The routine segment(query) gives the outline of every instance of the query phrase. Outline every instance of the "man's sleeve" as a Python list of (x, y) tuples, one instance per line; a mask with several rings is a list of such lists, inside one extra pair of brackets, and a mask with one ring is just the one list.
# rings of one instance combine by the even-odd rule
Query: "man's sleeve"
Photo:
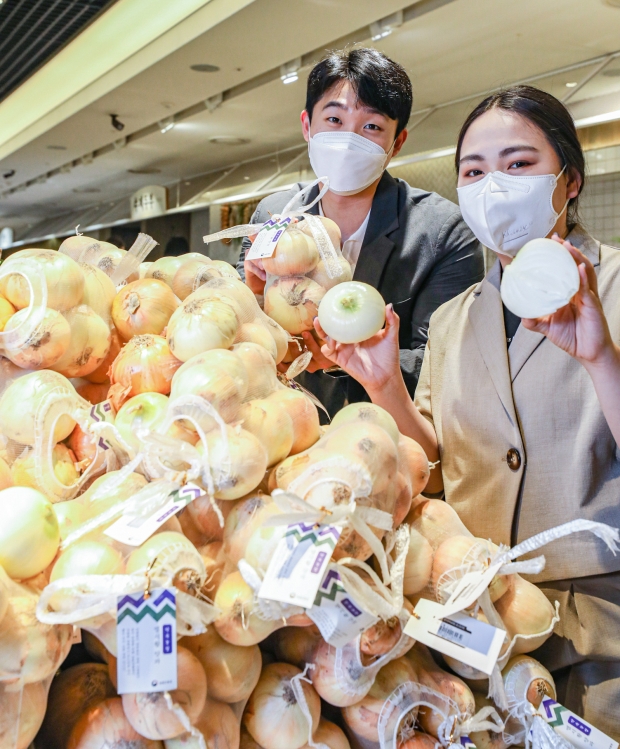
[[(240, 275), (243, 282), (245, 283), (246, 278), (245, 277), (244, 262), (246, 254), (252, 244), (249, 237), (244, 237), (241, 244), (241, 249), (236, 268)], [(250, 223), (254, 224), (259, 222), (259, 214), (261, 210), (260, 203), (250, 219)]]
[(409, 348), (400, 350), (401, 369), (409, 392), (413, 398), (416, 389), (424, 356), (424, 351), (428, 338), (428, 328), (431, 315), (440, 306), (483, 279), (484, 273), (484, 261), (482, 248), (458, 212), (454, 212), (446, 221), (439, 232), (434, 249), (434, 254), (437, 261), (424, 286), (418, 295), (413, 306), (411, 324), (411, 340)]

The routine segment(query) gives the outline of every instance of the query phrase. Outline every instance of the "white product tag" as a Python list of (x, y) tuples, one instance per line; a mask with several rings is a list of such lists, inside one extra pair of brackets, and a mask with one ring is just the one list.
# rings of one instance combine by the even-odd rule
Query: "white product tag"
[(149, 516), (142, 516), (136, 517), (129, 515), (123, 516), (105, 530), (104, 534), (123, 544), (134, 546), (140, 546), (164, 524), (167, 520), (200, 496), (204, 495), (204, 490), (190, 482), (170, 494), (165, 505)]
[(420, 599), (404, 631), (407, 635), (440, 652), (490, 675), (497, 661), (505, 636), (505, 632), (486, 623), (461, 613), (457, 613), (446, 615), (445, 606), (426, 599)]
[(267, 221), (260, 230), (246, 256), (246, 260), (253, 260), (271, 257), (275, 251), (277, 243), (292, 220), (291, 216), (281, 220), (274, 218)]
[(296, 523), (288, 526), (284, 535), (277, 545), (257, 596), (261, 598), (292, 604), (305, 608), (311, 608), (315, 601), (316, 595), (334, 550), (339, 540), (342, 529), (342, 525), (316, 525), (301, 523)]
[(550, 697), (544, 697), (536, 713), (542, 717), (554, 730), (557, 734), (579, 749), (618, 749), (619, 743), (606, 735), (583, 719), (579, 717)]
[(318, 627), (324, 640), (329, 644), (338, 648), (343, 647), (378, 621), (378, 617), (373, 616), (364, 611), (360, 605), (348, 594), (343, 585), (339, 573), (329, 568), (317, 593), (313, 606), (307, 612), (309, 618), (313, 620)]
[(70, 641), (70, 645), (76, 644), (80, 644), (82, 641), (82, 637), (81, 628), (73, 624), (73, 629)]
[(177, 687), (176, 592), (174, 588), (158, 588), (152, 590), (148, 598), (143, 595), (135, 596), (128, 595), (119, 597), (117, 603), (117, 648), (118, 652), (117, 673), (119, 694), (139, 692), (157, 692), (173, 690)]
[(474, 571), (467, 573), (460, 579), (450, 597), (444, 605), (444, 616), (448, 616), (466, 609), (475, 603), (480, 596), (489, 585), (501, 567), (503, 563), (498, 563), (491, 566), (482, 572), (478, 571)]

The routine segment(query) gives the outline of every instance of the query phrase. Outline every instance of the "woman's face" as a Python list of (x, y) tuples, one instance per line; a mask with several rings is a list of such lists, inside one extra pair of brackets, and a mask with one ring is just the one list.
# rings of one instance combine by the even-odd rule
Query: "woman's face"
[[(497, 171), (518, 176), (531, 175), (560, 174), (563, 166), (556, 152), (540, 129), (522, 116), (494, 107), (476, 119), (468, 129), (463, 140), (459, 165), (458, 186), (464, 186), (480, 180), (487, 174)], [(559, 179), (553, 195), (553, 205), (556, 212), (561, 212), (567, 200), (579, 194), (580, 181), (564, 171)], [(552, 231), (567, 236), (566, 213), (563, 211)]]

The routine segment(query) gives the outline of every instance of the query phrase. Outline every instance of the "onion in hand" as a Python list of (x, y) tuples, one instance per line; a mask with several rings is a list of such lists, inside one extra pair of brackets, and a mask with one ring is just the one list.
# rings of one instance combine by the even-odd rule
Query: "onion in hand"
[(350, 281), (337, 285), (328, 291), (321, 301), (318, 314), (320, 324), (325, 332), (334, 340), (341, 343), (356, 343), (366, 340), (374, 335), (382, 328), (385, 321), (385, 303), (379, 292), (370, 285), (356, 281)]

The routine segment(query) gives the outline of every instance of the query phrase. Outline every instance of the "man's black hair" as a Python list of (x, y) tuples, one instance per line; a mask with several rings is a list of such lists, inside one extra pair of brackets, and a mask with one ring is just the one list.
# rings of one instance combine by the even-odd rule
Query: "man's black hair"
[(322, 96), (335, 85), (346, 82), (350, 83), (361, 104), (397, 121), (396, 136), (406, 127), (410, 116), (413, 100), (411, 81), (404, 68), (377, 50), (370, 48), (354, 48), (331, 52), (313, 68), (308, 77), (307, 85), (306, 110), (311, 120), (315, 105)]

